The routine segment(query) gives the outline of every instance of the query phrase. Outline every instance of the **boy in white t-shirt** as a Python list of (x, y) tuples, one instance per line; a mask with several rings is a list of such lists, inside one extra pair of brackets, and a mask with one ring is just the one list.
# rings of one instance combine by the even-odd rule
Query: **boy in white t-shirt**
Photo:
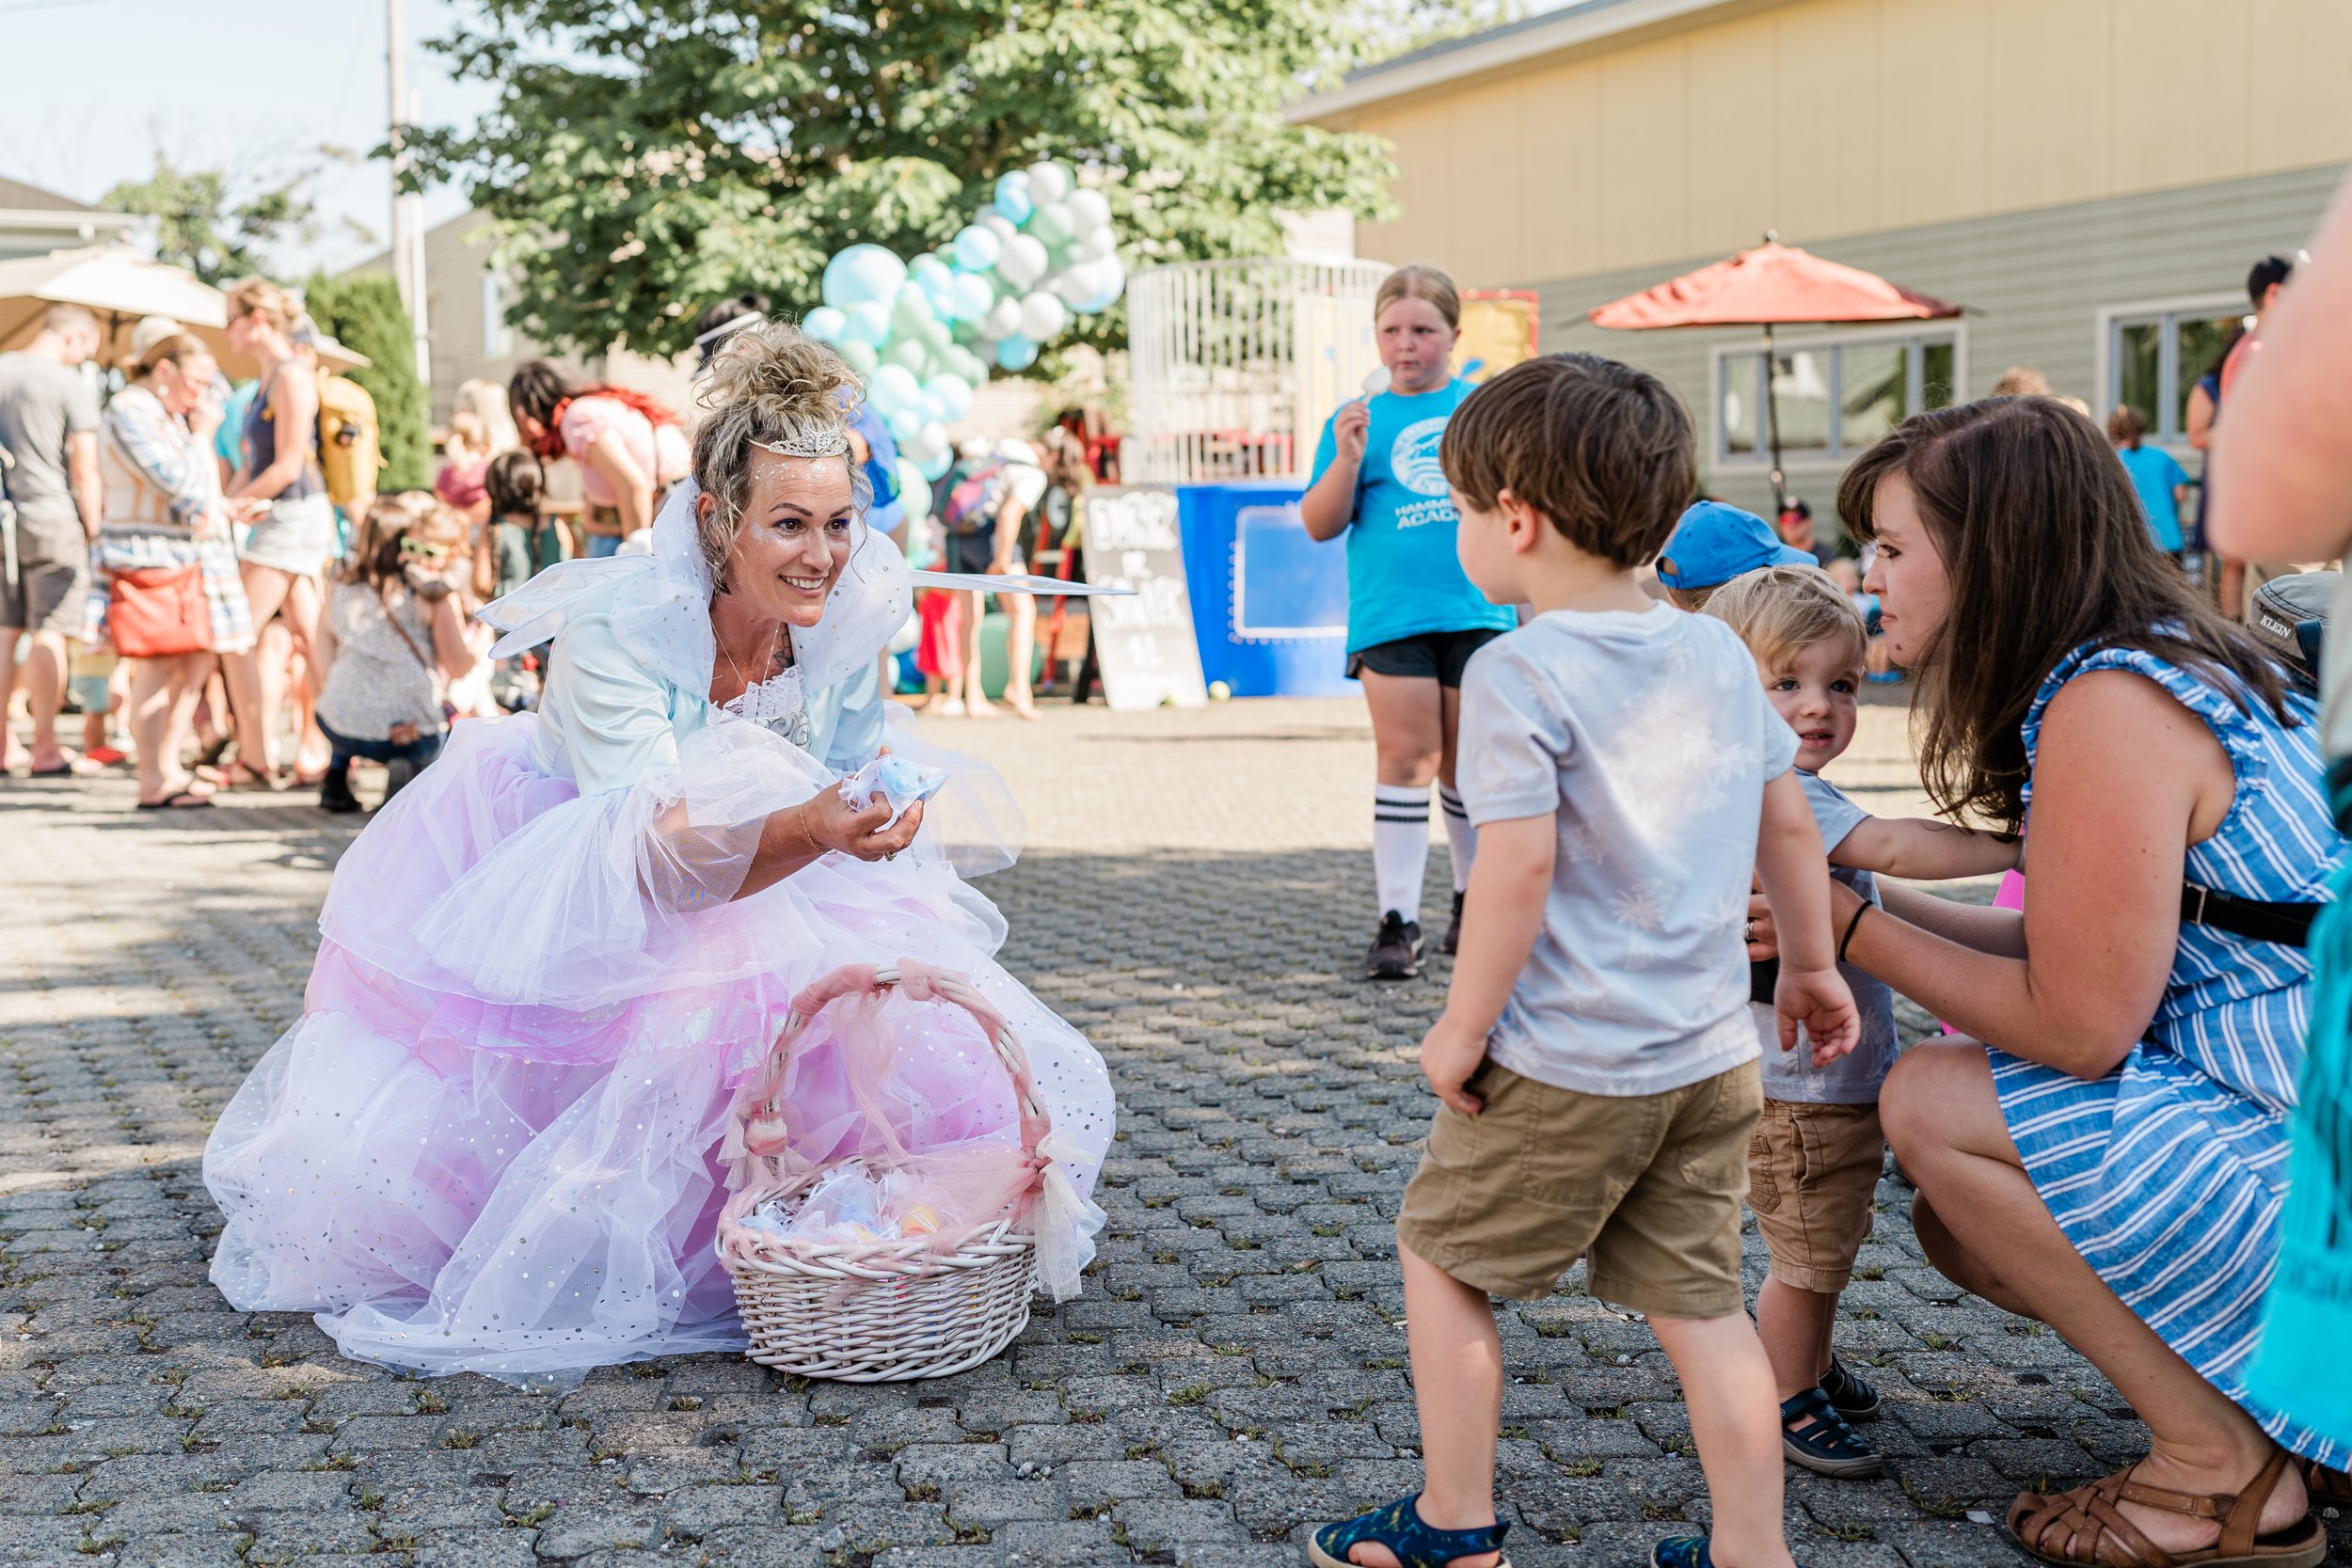
[(1777, 994), (1786, 1041), (1804, 1023), (1823, 1064), (1854, 1046), (1856, 1009), (1834, 962), (1826, 862), (1792, 764), (1797, 739), (1763, 697), (1748, 652), (1727, 626), (1652, 601), (1634, 575), (1664, 544), (1694, 483), (1690, 416), (1655, 376), (1591, 355), (1561, 355), (1518, 364), (1469, 396), (1448, 424), (1440, 453), (1460, 521), (1457, 548), (1468, 577), (1492, 602), (1529, 604), (1533, 619), (1475, 653), (1464, 675), (1457, 779), (1481, 839), (1447, 1008), (1422, 1045), (1422, 1067), (1442, 1103), (1397, 1222), (1426, 1481), (1423, 1493), (1314, 1533), (1309, 1554), (1321, 1568), (1401, 1563), (1494, 1568), (1502, 1533), (1492, 1497), (1503, 1371), (1488, 1295), (1538, 1298), (1581, 1256), (1591, 1294), (1645, 1313), (1682, 1379), (1692, 1433), (1710, 1484), (1713, 1533), (1661, 1542), (1654, 1560), (1664, 1568), (1790, 1568), (1782, 1525), (1782, 1452), (1772, 1371), (1743, 1308), (1739, 1227), (1747, 1144), (1762, 1101), (1741, 934), (1753, 865), (1771, 898), (1784, 958)]

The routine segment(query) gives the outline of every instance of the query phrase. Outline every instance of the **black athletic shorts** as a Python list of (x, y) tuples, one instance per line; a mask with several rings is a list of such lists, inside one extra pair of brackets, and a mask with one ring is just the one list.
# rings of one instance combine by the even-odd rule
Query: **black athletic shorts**
[(994, 559), (995, 531), (992, 529), (970, 534), (946, 534), (943, 540), (944, 569), (951, 572), (983, 574), (990, 570)]
[(1459, 689), (1467, 663), (1478, 649), (1502, 633), (1492, 627), (1424, 633), (1359, 649), (1349, 656), (1346, 673), (1358, 679), (1365, 670), (1390, 676), (1435, 678), (1442, 688)]

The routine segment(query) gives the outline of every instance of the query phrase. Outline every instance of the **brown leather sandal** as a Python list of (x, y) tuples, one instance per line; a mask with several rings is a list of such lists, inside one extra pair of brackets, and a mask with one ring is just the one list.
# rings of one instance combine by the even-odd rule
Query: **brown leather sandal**
[(2352, 1505), (2352, 1476), (2342, 1470), (2320, 1465), (2299, 1457), (2292, 1461), (2303, 1476), (2307, 1490), (2315, 1505), (2323, 1503), (2337, 1506)]
[[(2236, 1496), (2190, 1494), (2139, 1483), (2130, 1479), (2137, 1465), (2088, 1485), (2055, 1495), (2021, 1494), (2010, 1510), (2008, 1526), (2018, 1544), (2038, 1560), (2060, 1568), (2318, 1568), (2328, 1546), (2323, 1524), (2308, 1513), (2299, 1522), (2281, 1530), (2258, 1535), (2260, 1513), (2286, 1468), (2288, 1454), (2276, 1448), (2255, 1478)], [(2123, 1502), (2219, 1524), (2219, 1538), (2214, 1546), (2180, 1554), (2169, 1553), (2148, 1539), (2117, 1507)]]

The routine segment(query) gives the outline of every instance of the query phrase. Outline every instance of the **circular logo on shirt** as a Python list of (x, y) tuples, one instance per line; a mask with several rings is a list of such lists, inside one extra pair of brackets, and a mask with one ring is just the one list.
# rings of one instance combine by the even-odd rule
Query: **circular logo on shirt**
[(1390, 456), (1390, 468), (1396, 482), (1417, 494), (1431, 497), (1446, 497), (1450, 491), (1439, 459), (1439, 447), (1446, 421), (1442, 415), (1417, 421), (1404, 428), (1395, 437)]

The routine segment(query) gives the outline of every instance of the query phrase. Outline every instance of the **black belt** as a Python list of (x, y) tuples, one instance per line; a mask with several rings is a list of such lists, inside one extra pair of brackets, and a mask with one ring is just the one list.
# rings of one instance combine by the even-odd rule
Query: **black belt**
[(2190, 883), (2184, 883), (2180, 916), (2184, 922), (2199, 924), (2251, 940), (2299, 948), (2306, 945), (2310, 928), (2325, 904), (2272, 902), (2250, 899)]

